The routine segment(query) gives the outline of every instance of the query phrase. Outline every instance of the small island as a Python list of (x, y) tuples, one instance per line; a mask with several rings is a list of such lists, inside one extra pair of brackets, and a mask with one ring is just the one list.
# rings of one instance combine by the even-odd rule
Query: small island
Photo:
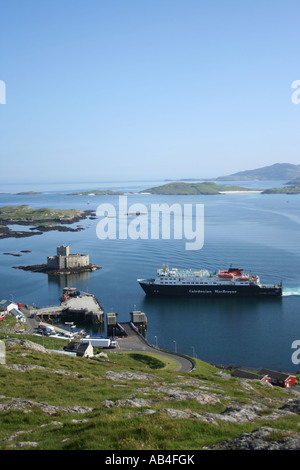
[(41, 192), (37, 192), (32, 190), (28, 191), (23, 191), (15, 194), (18, 195), (37, 195), (42, 194)]
[(48, 256), (46, 264), (35, 265), (21, 266), (13, 266), (14, 269), (19, 269), (27, 271), (42, 273), (53, 275), (62, 275), (79, 274), (83, 272), (90, 272), (95, 271), (101, 268), (90, 262), (88, 254), (70, 254), (69, 246), (63, 245), (57, 247), (57, 256)]
[(142, 193), (167, 195), (215, 195), (224, 193), (239, 192), (258, 192), (244, 187), (236, 186), (219, 185), (213, 182), (197, 183), (171, 182), (164, 185), (151, 188), (145, 190), (140, 193)]
[[(44, 232), (53, 230), (60, 231), (77, 231), (84, 230), (80, 227), (74, 228), (68, 226), (71, 224), (87, 218), (87, 217), (95, 215), (94, 211), (88, 210), (84, 211), (75, 209), (51, 209), (47, 208), (33, 209), (26, 205), (21, 205), (19, 206), (6, 206), (0, 208), (0, 239), (12, 237), (13, 238), (27, 237), (36, 235), (40, 235)], [(31, 226), (30, 230), (12, 230), (8, 227), (12, 225)]]
[(86, 196), (105, 195), (120, 195), (125, 193), (120, 191), (106, 190), (94, 190), (90, 191), (81, 191), (67, 194), (70, 196)]

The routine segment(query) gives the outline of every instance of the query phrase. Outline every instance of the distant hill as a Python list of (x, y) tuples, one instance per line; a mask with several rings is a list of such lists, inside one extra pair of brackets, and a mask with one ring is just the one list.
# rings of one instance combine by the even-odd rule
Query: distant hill
[(193, 195), (191, 194), (203, 195), (220, 194), (220, 192), (229, 191), (250, 191), (252, 190), (242, 187), (236, 186), (218, 185), (212, 182), (200, 183), (192, 183), (176, 182), (168, 183), (164, 185), (151, 188), (141, 191), (153, 194), (186, 195)]
[(298, 185), (293, 186), (289, 186), (281, 188), (270, 188), (263, 191), (263, 194), (300, 194), (300, 185)]
[(230, 175), (218, 177), (216, 180), (221, 181), (232, 181), (255, 180), (292, 180), (300, 177), (300, 165), (297, 165), (285, 163), (277, 163), (272, 165), (252, 170), (243, 171)]
[(300, 177), (296, 178), (286, 183), (288, 185), (300, 185)]

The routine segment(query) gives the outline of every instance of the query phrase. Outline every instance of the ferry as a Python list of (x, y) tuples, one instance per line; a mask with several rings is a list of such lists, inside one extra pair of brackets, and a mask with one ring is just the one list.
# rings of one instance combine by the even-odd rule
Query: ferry
[(185, 296), (196, 297), (223, 297), (246, 296), (269, 296), (282, 297), (282, 281), (277, 284), (265, 284), (261, 283), (259, 276), (248, 273), (244, 273), (242, 269), (230, 267), (228, 270), (220, 270), (215, 272), (211, 272), (205, 269), (197, 270), (187, 269), (169, 268), (169, 265), (164, 265), (163, 268), (157, 270), (157, 274), (155, 278), (145, 279), (137, 279), (144, 292), (148, 295)]

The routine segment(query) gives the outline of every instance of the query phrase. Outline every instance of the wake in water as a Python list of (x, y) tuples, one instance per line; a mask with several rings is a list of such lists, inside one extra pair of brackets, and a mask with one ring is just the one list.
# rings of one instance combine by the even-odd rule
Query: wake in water
[(283, 288), (282, 296), (299, 296), (300, 294), (300, 287), (295, 287), (291, 288)]

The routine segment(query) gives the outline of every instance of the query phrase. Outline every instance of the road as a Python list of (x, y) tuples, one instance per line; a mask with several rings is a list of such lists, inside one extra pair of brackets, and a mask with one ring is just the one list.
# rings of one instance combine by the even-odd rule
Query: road
[(39, 322), (31, 312), (30, 309), (29, 309), (24, 306), (20, 308), (20, 309), (25, 316), (27, 324), (27, 331), (25, 331), (29, 334), (33, 334), (37, 331), (36, 330), (38, 327)]
[[(118, 338), (117, 341), (118, 349), (121, 351), (139, 351), (155, 353), (155, 354), (163, 356), (165, 358), (176, 361), (177, 365), (175, 369), (177, 371), (185, 372), (189, 372), (193, 370), (194, 366), (193, 362), (186, 357), (175, 354), (161, 350), (153, 345), (149, 344), (141, 335), (137, 333), (130, 323), (121, 323), (127, 336), (124, 335), (124, 338)], [(22, 311), (26, 317), (28, 328), (27, 333), (32, 333), (36, 332), (39, 322), (31, 313), (29, 309), (22, 307)]]
[(140, 335), (131, 327), (130, 323), (121, 323), (121, 325), (124, 329), (127, 335), (123, 338), (118, 338), (117, 341), (118, 347), (120, 351), (136, 351), (151, 352), (177, 362), (176, 371), (186, 372), (190, 372), (194, 367), (193, 362), (186, 357), (181, 356), (170, 352), (166, 352), (150, 344)]

